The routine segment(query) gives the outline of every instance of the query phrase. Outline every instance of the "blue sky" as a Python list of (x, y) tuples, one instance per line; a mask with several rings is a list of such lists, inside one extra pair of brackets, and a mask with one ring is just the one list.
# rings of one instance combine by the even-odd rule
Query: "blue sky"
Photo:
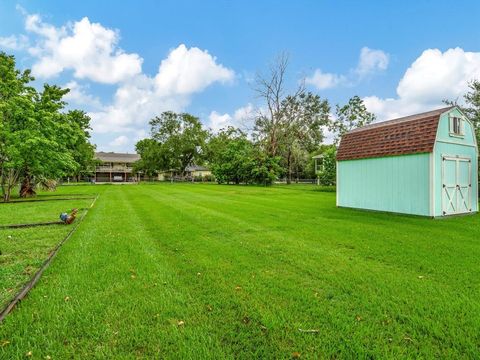
[(346, 102), (352, 95), (359, 95), (380, 120), (430, 109), (441, 105), (442, 99), (460, 97), (465, 91), (468, 80), (480, 77), (480, 28), (476, 24), (480, 15), (480, 2), (422, 1), (387, 2), (383, 1), (138, 1), (76, 1), (68, 2), (46, 1), (7, 1), (0, 2), (0, 49), (16, 56), (19, 68), (32, 68), (38, 85), (46, 82), (72, 87), (68, 101), (72, 107), (84, 109), (92, 116), (94, 141), (100, 150), (133, 151), (135, 142), (148, 134), (148, 119), (164, 110), (187, 111), (200, 117), (205, 126), (216, 129), (229, 124), (247, 128), (253, 112), (262, 106), (252, 90), (252, 80), (257, 72), (267, 70), (269, 63), (282, 51), (289, 52), (288, 88), (293, 89), (301, 78), (306, 78), (308, 89), (329, 100), (333, 104)]

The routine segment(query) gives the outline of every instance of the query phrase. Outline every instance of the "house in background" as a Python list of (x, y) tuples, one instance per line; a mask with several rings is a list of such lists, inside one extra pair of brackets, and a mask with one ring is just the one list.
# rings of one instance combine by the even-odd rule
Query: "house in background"
[(342, 137), (337, 155), (337, 206), (437, 217), (478, 212), (478, 150), (473, 125), (457, 107), (449, 107), (428, 112), (370, 125), (350, 131)]
[(211, 176), (212, 174), (211, 170), (208, 168), (203, 166), (193, 165), (192, 166), (188, 166), (185, 170), (187, 178), (188, 177), (194, 177), (192, 178), (200, 177)]
[(140, 155), (136, 154), (107, 152), (95, 152), (95, 158), (101, 163), (96, 166), (95, 175), (95, 182), (132, 182), (137, 181), (137, 178), (133, 171), (133, 163), (140, 159)]
[[(186, 167), (184, 176), (181, 177), (186, 179), (190, 179), (195, 180), (193, 179), (201, 177), (203, 178), (212, 176), (212, 172), (209, 168), (202, 166), (195, 165), (191, 165)], [(165, 181), (177, 176), (180, 177), (181, 175), (175, 170), (165, 171), (159, 172), (158, 177), (158, 181)]]

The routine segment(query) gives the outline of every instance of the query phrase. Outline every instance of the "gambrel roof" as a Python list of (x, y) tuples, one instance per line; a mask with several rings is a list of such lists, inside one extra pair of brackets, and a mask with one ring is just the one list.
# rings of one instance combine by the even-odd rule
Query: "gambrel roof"
[(372, 124), (352, 130), (344, 135), (341, 140), (337, 154), (337, 160), (349, 160), (411, 154), (418, 153), (432, 153), (435, 142), (440, 115), (453, 108), (453, 106), (443, 108), (427, 112), (387, 121)]

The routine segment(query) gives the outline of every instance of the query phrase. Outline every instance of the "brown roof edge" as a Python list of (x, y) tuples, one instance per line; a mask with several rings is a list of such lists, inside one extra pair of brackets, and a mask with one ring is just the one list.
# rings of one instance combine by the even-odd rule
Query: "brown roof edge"
[(444, 108), (378, 123), (373, 124), (353, 130), (347, 133), (342, 137), (337, 154), (337, 161), (394, 156), (423, 153), (429, 153), (433, 151), (440, 115), (450, 110), (455, 107), (452, 106)]
[(371, 124), (351, 130), (347, 133), (353, 133), (379, 127), (393, 125), (399, 123), (413, 121), (432, 116), (439, 116), (457, 106), (449, 106), (447, 107), (441, 108), (433, 110), (426, 112), (415, 114), (403, 117), (393, 119)]

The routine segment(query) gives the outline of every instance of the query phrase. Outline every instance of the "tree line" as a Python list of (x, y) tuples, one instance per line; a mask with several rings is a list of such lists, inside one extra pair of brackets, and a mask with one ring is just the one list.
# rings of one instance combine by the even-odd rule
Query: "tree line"
[[(251, 129), (243, 130), (230, 126), (215, 133), (205, 128), (199, 118), (187, 113), (164, 112), (150, 120), (150, 137), (137, 142), (136, 150), (142, 157), (134, 166), (134, 170), (149, 176), (155, 176), (160, 172), (169, 171), (184, 175), (189, 165), (208, 165), (219, 183), (270, 184), (277, 179), (285, 178), (288, 183), (300, 178), (318, 178), (323, 185), (334, 185), (336, 170), (336, 148), (342, 135), (355, 128), (366, 125), (375, 120), (375, 116), (367, 110), (361, 98), (354, 95), (344, 106), (336, 105), (333, 110), (329, 101), (306, 89), (302, 81), (293, 91), (288, 92), (285, 84), (289, 58), (281, 54), (265, 74), (258, 74), (253, 89), (263, 105), (253, 115)], [(9, 201), (14, 190), (18, 187), (21, 197), (33, 196), (37, 187), (55, 188), (56, 180), (67, 177), (80, 177), (91, 171), (96, 163), (94, 156), (95, 146), (90, 143), (90, 118), (83, 110), (67, 110), (64, 96), (70, 91), (54, 85), (45, 84), (39, 91), (31, 85), (33, 79), (30, 70), (21, 71), (16, 68), (15, 57), (0, 52), (0, 188), (3, 201)], [(468, 85), (468, 91), (459, 105), (457, 101), (443, 100), (447, 104), (459, 106), (474, 125), (477, 142), (480, 141), (480, 80), (473, 80)], [(321, 170), (317, 173), (311, 156), (323, 154)], [(333, 138), (333, 144), (325, 145), (325, 132), (327, 128)]]
[[(306, 89), (302, 81), (293, 92), (288, 92), (285, 84), (288, 65), (288, 57), (282, 53), (273, 63), (266, 74), (258, 74), (253, 89), (264, 106), (256, 111), (252, 119), (253, 125), (249, 132), (233, 127), (227, 127), (215, 133), (205, 129), (202, 125), (199, 118), (187, 113), (166, 112), (150, 120), (150, 137), (136, 143), (136, 151), (141, 155), (141, 159), (135, 166), (135, 170), (154, 177), (160, 171), (174, 171), (181, 175), (185, 174), (186, 166), (208, 164), (218, 183), (243, 183), (270, 184), (277, 179), (285, 178), (288, 183), (300, 178), (313, 178), (317, 176), (312, 159), (313, 155), (323, 154), (323, 166), (318, 175), (324, 185), (335, 185), (335, 164), (336, 146), (341, 136), (351, 129), (371, 123), (376, 117), (368, 112), (362, 100), (357, 96), (352, 97), (347, 104), (335, 107), (333, 116), (329, 101)], [(330, 131), (334, 137), (332, 145), (324, 145), (326, 128)]]
[[(358, 96), (353, 96), (345, 105), (337, 105), (332, 109), (329, 101), (306, 89), (302, 81), (294, 91), (288, 92), (285, 84), (288, 65), (288, 57), (282, 53), (271, 66), (266, 74), (257, 74), (253, 90), (263, 105), (254, 115), (253, 126), (248, 133), (230, 126), (215, 133), (204, 129), (198, 117), (184, 113), (165, 112), (150, 120), (151, 134), (150, 138), (139, 141), (135, 147), (141, 158), (135, 168), (147, 175), (154, 176), (160, 171), (171, 171), (183, 176), (188, 165), (208, 165), (219, 183), (243, 183), (270, 184), (277, 179), (284, 178), (288, 184), (299, 178), (318, 178), (322, 185), (335, 185), (336, 177), (336, 149), (343, 134), (355, 128), (367, 125), (375, 120), (375, 115), (368, 111), (362, 99)], [(446, 104), (458, 106), (474, 125), (477, 142), (480, 142), (480, 80), (473, 80), (468, 85), (468, 90), (460, 104), (456, 101), (444, 100)], [(312, 156), (322, 154), (320, 171), (315, 170)], [(330, 132), (332, 145), (325, 145), (325, 129)]]
[(94, 147), (90, 142), (90, 118), (82, 110), (64, 110), (67, 104), (63, 99), (70, 89), (63, 89), (55, 85), (44, 84), (41, 90), (36, 89), (30, 84), (34, 79), (31, 75), (30, 70), (21, 71), (16, 68), (15, 58), (0, 51), (0, 184), (2, 199), (7, 203), (10, 199), (13, 191), (17, 186), (21, 189), (18, 194), (22, 197), (34, 196), (37, 185), (48, 188), (55, 188), (56, 180), (68, 176), (78, 177), (94, 163)]

